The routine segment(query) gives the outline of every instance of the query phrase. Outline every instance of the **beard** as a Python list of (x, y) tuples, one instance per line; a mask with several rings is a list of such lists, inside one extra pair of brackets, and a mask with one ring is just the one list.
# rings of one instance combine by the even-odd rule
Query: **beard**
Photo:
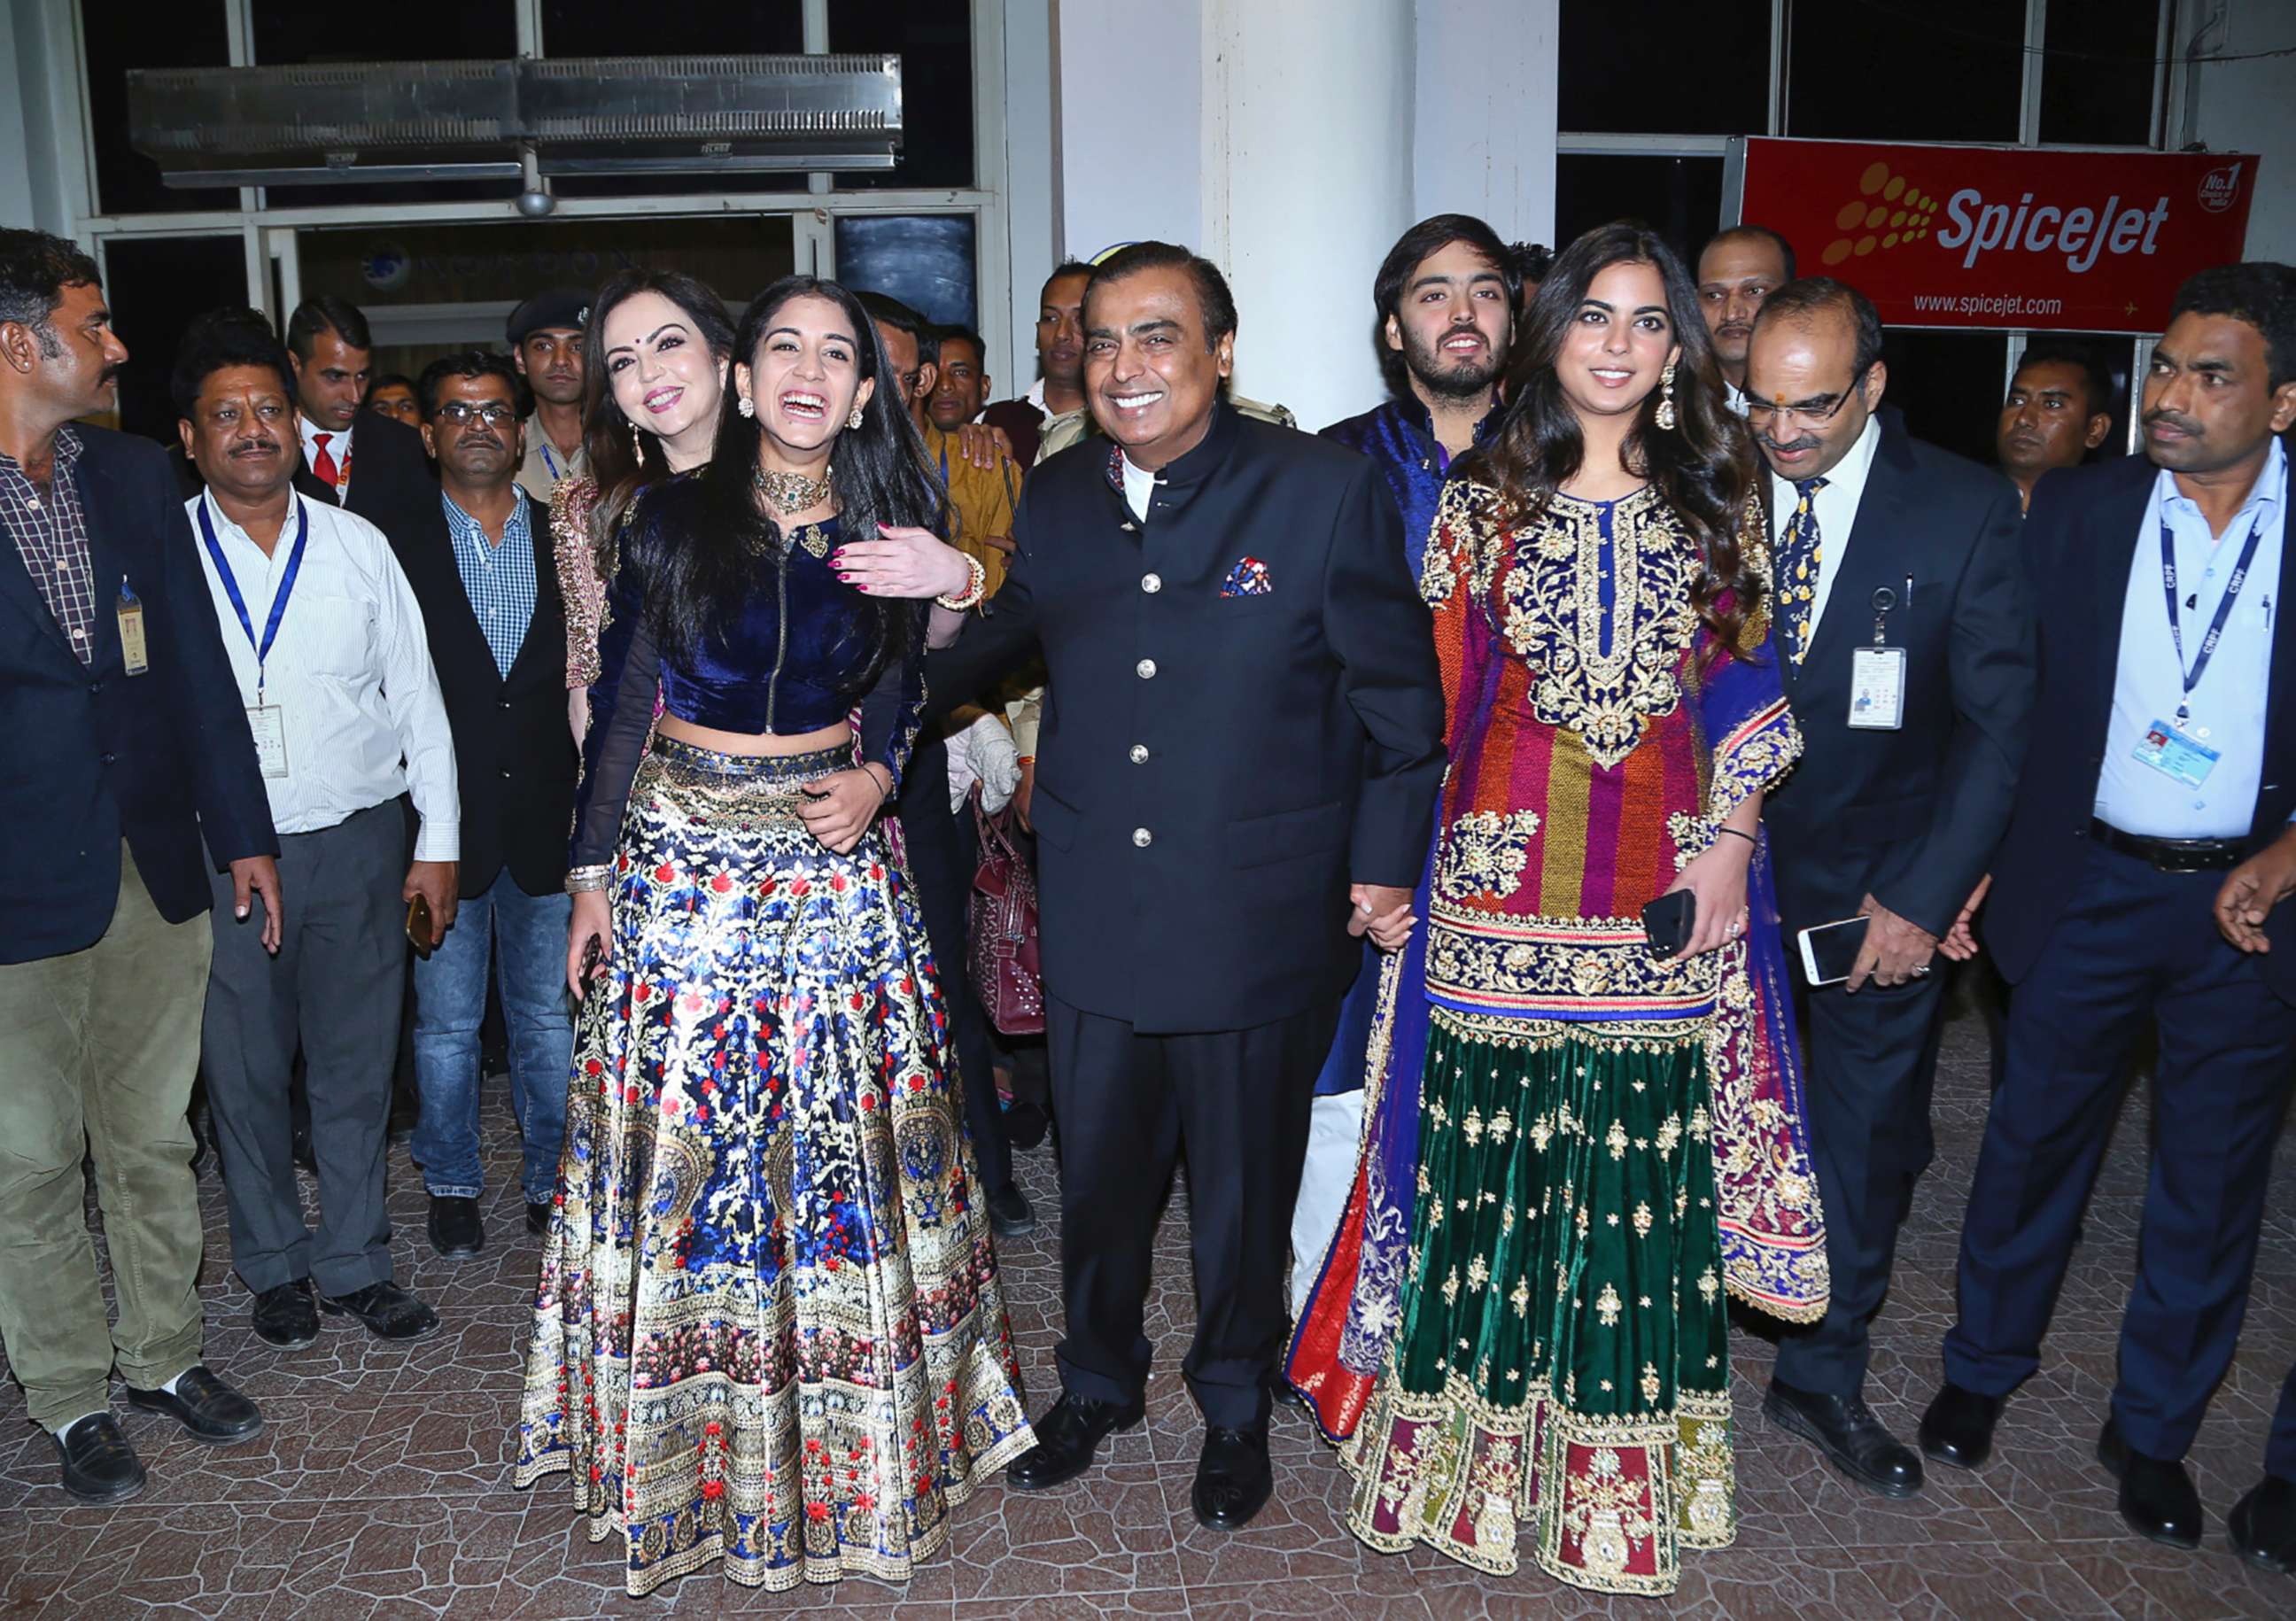
[(1488, 341), (1478, 356), (1464, 358), (1447, 356), (1437, 347), (1427, 346), (1414, 332), (1404, 330), (1404, 363), (1412, 378), (1430, 393), (1440, 398), (1464, 400), (1487, 397), (1502, 368), (1505, 359)]

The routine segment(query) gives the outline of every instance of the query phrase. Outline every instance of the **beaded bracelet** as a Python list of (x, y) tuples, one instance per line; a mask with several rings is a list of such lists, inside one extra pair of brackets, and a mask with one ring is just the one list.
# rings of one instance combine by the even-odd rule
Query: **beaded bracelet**
[(966, 554), (964, 560), (968, 569), (969, 580), (965, 591), (957, 598), (943, 594), (934, 599), (938, 604), (953, 611), (963, 612), (976, 607), (986, 594), (986, 569), (980, 561)]
[(608, 888), (614, 870), (610, 863), (573, 868), (567, 874), (563, 886), (564, 890), (570, 895), (578, 893), (602, 891)]

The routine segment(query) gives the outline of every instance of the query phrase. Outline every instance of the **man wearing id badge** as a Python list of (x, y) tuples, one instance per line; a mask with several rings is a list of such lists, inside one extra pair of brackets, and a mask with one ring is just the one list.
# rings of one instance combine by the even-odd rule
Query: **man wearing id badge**
[(1764, 299), (1748, 348), (1747, 415), (1770, 472), (1761, 481), (1772, 540), (1772, 609), (1785, 693), (1805, 741), (1804, 757), (1764, 807), (1774, 831), (1779, 897), (1788, 937), (1846, 921), (1863, 935), (1844, 981), (1802, 987), (1812, 1151), (1827, 1220), (1831, 1306), (1814, 1330), (1784, 1338), (1765, 1411), (1773, 1421), (1812, 1442), (1843, 1475), (1885, 1497), (1913, 1496), (1923, 1485), (1921, 1458), (1884, 1428), (1864, 1401), (1870, 1323), (1888, 1289), (1898, 1224), (1931, 1153), (1929, 1039), (1943, 1002), (1932, 954), (1988, 864), (2009, 815), (2033, 691), (2031, 618), (2019, 560), (2020, 504), (2015, 488), (1989, 471), (1915, 439), (1880, 405), (1888, 378), (1878, 315), (1861, 293), (1827, 277), (1791, 282)]
[[(395, 1285), (384, 1201), (385, 1133), (411, 915), (430, 919), (423, 948), (437, 945), (455, 914), (460, 817), (453, 742), (416, 601), (382, 533), (361, 517), (297, 492), (293, 372), (267, 324), (243, 315), (194, 323), (177, 357), (174, 381), (183, 441), (207, 487), (185, 505), (280, 835), (282, 875), (299, 897), (275, 960), (253, 949), (238, 930), (217, 928), (201, 1048), (230, 1217), (234, 1268), (254, 1298), (250, 1326), (269, 1344), (296, 1347), (316, 1339), (319, 1311), (353, 1316), (382, 1339), (417, 1338), (439, 1326), (431, 1309)], [(305, 1060), (321, 1215), (316, 1234), (306, 1225), (290, 1143), (289, 1084), (299, 1044)], [(400, 797), (410, 793), (421, 823), (410, 867)]]
[[(2113, 1391), (2095, 1450), (2130, 1528), (2151, 1540), (2190, 1549), (2201, 1542), (2203, 1510), (2183, 1460), (2234, 1352), (2245, 1309), (2274, 1150), (2296, 1068), (2296, 652), (2280, 611), (2296, 581), (2287, 539), (2289, 461), (2280, 437), (2296, 426), (2296, 270), (2257, 262), (2202, 271), (2180, 288), (2143, 386), (2144, 457), (2049, 474), (2035, 489), (2025, 544), (2039, 597), (2040, 684), (2032, 749), (1980, 922), (1982, 940), (2012, 985), (2004, 1077), (1992, 1103), (1961, 1239), (1958, 1318), (1944, 1340), (1945, 1382), (1922, 1426), (1929, 1455), (1969, 1469), (1986, 1462), (2010, 1396), (2033, 1371), (2126, 1082), (2126, 1058), (2149, 1031), (2158, 1039), (2152, 1084), (2160, 1120)], [(2267, 1453), (2268, 1479), (2232, 1513), (2234, 1548), (2260, 1562), (2296, 1563), (2296, 1379), (2290, 1382)]]

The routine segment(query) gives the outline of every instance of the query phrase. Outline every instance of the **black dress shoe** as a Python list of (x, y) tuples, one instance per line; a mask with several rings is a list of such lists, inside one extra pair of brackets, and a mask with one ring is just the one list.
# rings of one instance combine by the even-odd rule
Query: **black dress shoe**
[(1919, 1494), (1924, 1480), (1920, 1457), (1889, 1433), (1861, 1396), (1844, 1397), (1803, 1391), (1774, 1378), (1764, 1404), (1765, 1416), (1781, 1427), (1814, 1443), (1826, 1459), (1849, 1478), (1890, 1499), (1906, 1499)]
[(320, 1294), (319, 1306), (330, 1314), (353, 1314), (376, 1337), (389, 1340), (408, 1340), (422, 1338), (437, 1330), (440, 1322), (434, 1310), (416, 1298), (389, 1281), (380, 1281), (340, 1298)]
[(261, 1291), (255, 1298), (250, 1322), (255, 1334), (266, 1343), (283, 1348), (297, 1348), (315, 1343), (320, 1332), (310, 1280), (301, 1279)]
[(135, 1408), (164, 1413), (177, 1419), (195, 1439), (215, 1445), (234, 1445), (256, 1436), (264, 1425), (256, 1405), (202, 1365), (194, 1365), (176, 1380), (176, 1390), (127, 1388), (127, 1400)]
[(1990, 1457), (1994, 1432), (2005, 1403), (2005, 1397), (1980, 1395), (1949, 1382), (1945, 1383), (1923, 1416), (1917, 1435), (1922, 1451), (1928, 1458), (1961, 1469), (1976, 1470)]
[(1015, 1237), (1035, 1232), (1037, 1220), (1030, 1202), (1015, 1184), (1008, 1184), (1005, 1188), (988, 1196), (987, 1205), (992, 1230), (998, 1237)]
[(110, 1412), (99, 1412), (82, 1418), (54, 1441), (60, 1456), (62, 1486), (70, 1495), (89, 1502), (113, 1503), (135, 1496), (144, 1487), (147, 1475)]
[(2199, 1548), (2202, 1519), (2202, 1504), (2186, 1467), (2180, 1460), (2157, 1460), (2132, 1451), (2119, 1430), (2117, 1422), (2109, 1419), (2097, 1444), (2098, 1461), (2120, 1481), (2118, 1507), (2124, 1520), (2143, 1537), (2186, 1551)]
[(1266, 1504), (1272, 1492), (1272, 1470), (1267, 1452), (1268, 1433), (1264, 1424), (1247, 1430), (1214, 1426), (1208, 1429), (1192, 1492), (1192, 1509), (1198, 1522), (1208, 1528), (1232, 1531), (1244, 1527)]
[(2234, 1551), (2245, 1561), (2259, 1568), (2280, 1573), (2296, 1572), (2296, 1482), (2268, 1476), (2238, 1502), (2228, 1518), (2229, 1540)]
[(1145, 1412), (1141, 1403), (1123, 1406), (1066, 1393), (1034, 1428), (1037, 1445), (1016, 1458), (1006, 1471), (1007, 1483), (1017, 1489), (1031, 1491), (1053, 1488), (1081, 1475), (1092, 1466), (1100, 1441), (1110, 1433), (1128, 1430), (1141, 1422)]
[(455, 1196), (434, 1196), (430, 1199), (427, 1227), (429, 1239), (435, 1250), (444, 1257), (465, 1257), (479, 1255), (484, 1248), (484, 1232), (476, 1199)]
[(525, 1226), (529, 1234), (541, 1235), (548, 1232), (554, 1211), (554, 1200), (540, 1201), (528, 1200), (525, 1204)]
[(1272, 1404), (1276, 1407), (1295, 1410), (1313, 1419), (1316, 1416), (1316, 1411), (1311, 1400), (1290, 1382), (1280, 1370), (1270, 1374), (1267, 1385)]
[(1034, 1150), (1042, 1144), (1046, 1137), (1049, 1122), (1046, 1113), (1034, 1103), (1016, 1103), (1006, 1110), (1005, 1120), (1008, 1141), (1013, 1150), (1024, 1151)]

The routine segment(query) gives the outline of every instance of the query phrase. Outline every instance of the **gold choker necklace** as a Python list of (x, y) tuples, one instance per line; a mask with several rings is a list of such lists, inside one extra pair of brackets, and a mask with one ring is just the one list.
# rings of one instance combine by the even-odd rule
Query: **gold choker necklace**
[(830, 501), (833, 475), (826, 467), (818, 479), (802, 474), (768, 470), (760, 466), (753, 473), (753, 483), (769, 504), (784, 515), (808, 512)]

